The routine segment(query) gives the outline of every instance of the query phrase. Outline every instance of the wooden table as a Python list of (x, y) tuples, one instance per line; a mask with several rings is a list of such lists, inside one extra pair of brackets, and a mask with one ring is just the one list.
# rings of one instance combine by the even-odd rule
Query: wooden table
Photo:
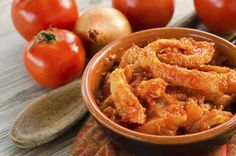
[[(0, 82), (0, 155), (5, 156), (31, 156), (29, 155), (35, 156), (39, 155), (46, 156), (53, 155), (57, 156), (62, 155), (67, 155), (70, 151), (74, 138), (80, 127), (82, 123), (78, 121), (78, 124), (72, 128), (67, 132), (50, 143), (44, 145), (33, 149), (22, 149), (17, 147), (11, 142), (10, 137), (10, 130), (13, 123), (16, 117), (19, 113), (26, 105), (39, 96), (49, 91), (50, 90), (43, 87), (38, 84), (29, 76), (24, 68), (22, 60), (23, 48), (26, 41), (18, 35), (13, 26), (11, 22), (10, 13), (10, 6), (11, 0), (0, 0), (0, 8), (1, 12), (0, 17)], [(174, 16), (168, 26), (173, 26), (177, 25), (187, 19), (193, 14), (194, 10), (193, 4), (192, 0), (176, 0), (176, 7)], [(111, 6), (110, 0), (78, 0), (79, 7), (81, 13), (89, 8), (96, 6)]]

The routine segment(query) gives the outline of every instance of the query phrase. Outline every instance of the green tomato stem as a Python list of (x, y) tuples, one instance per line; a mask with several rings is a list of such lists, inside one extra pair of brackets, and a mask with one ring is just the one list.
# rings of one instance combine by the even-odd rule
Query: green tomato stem
[(45, 30), (40, 31), (34, 39), (33, 43), (28, 50), (30, 52), (31, 52), (34, 46), (38, 43), (51, 43), (56, 41), (56, 37), (51, 30), (53, 29), (51, 28), (49, 28), (49, 29), (45, 31)]

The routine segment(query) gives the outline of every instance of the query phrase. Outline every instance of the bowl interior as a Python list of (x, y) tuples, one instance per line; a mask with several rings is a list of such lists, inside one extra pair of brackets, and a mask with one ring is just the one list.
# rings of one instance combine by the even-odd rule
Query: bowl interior
[[(234, 45), (227, 41), (221, 38), (211, 34), (197, 30), (192, 29), (180, 28), (159, 28), (157, 29), (152, 29), (135, 33), (111, 43), (105, 47), (91, 59), (85, 70), (82, 81), (82, 91), (84, 98), (84, 100), (89, 110), (96, 119), (102, 124), (106, 127), (110, 129), (127, 137), (133, 138), (133, 139), (155, 143), (164, 144), (186, 143), (196, 141), (204, 140), (210, 137), (214, 136), (219, 135), (224, 132), (229, 130), (236, 129), (236, 124), (233, 122), (236, 120), (236, 116), (235, 116), (227, 122), (209, 130), (193, 134), (189, 134), (181, 136), (160, 136), (145, 134), (133, 131), (123, 127), (115, 123), (106, 117), (100, 110), (97, 105), (96, 100), (96, 96), (100, 88), (100, 83), (102, 79), (102, 73), (110, 71), (114, 63), (113, 58), (115, 57), (119, 59), (121, 57), (125, 50), (132, 46), (134, 44), (141, 46), (143, 46), (152, 41), (159, 38), (172, 38), (191, 37), (196, 40), (203, 40), (216, 43), (216, 50), (220, 52), (224, 57), (225, 55), (228, 64), (233, 67), (236, 67), (236, 49)], [(185, 137), (185, 139), (182, 138)]]

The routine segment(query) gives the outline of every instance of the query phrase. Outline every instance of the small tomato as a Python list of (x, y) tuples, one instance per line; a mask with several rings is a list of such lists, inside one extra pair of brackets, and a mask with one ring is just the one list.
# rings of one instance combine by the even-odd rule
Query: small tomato
[(128, 19), (134, 28), (138, 29), (143, 29), (159, 27), (165, 26), (171, 19), (173, 15), (174, 11), (174, 0), (145, 0), (147, 1), (141, 0), (112, 0), (112, 6), (117, 9), (121, 11)]
[(77, 35), (72, 32), (66, 30), (60, 29), (48, 29), (47, 31), (43, 31), (39, 32), (35, 39), (31, 41), (26, 45), (23, 58), (25, 67), (35, 80), (41, 84), (46, 87), (53, 88), (60, 86), (69, 82), (81, 74), (85, 63), (85, 51), (80, 39)]
[(32, 39), (39, 31), (47, 29), (49, 26), (64, 29), (72, 30), (78, 17), (78, 9), (75, 0), (13, 0), (12, 3), (11, 9), (11, 13), (12, 21), (17, 31), (28, 41)]
[(194, 3), (197, 15), (202, 22), (209, 28), (215, 32), (222, 33), (235, 33), (236, 31), (236, 0), (194, 0)]

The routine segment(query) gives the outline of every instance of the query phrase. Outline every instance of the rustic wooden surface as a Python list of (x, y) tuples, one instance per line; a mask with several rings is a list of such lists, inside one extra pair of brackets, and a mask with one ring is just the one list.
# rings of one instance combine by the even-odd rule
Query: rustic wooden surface
[[(68, 155), (71, 148), (72, 143), (76, 134), (80, 128), (81, 122), (80, 122), (75, 126), (63, 135), (51, 142), (42, 146), (32, 149), (22, 149), (15, 146), (11, 141), (9, 135), (11, 127), (16, 117), (23, 108), (30, 102), (39, 96), (49, 91), (49, 90), (39, 85), (34, 81), (31, 78), (26, 72), (23, 65), (22, 60), (22, 53), (25, 42), (15, 31), (13, 26), (11, 22), (10, 13), (10, 6), (11, 0), (0, 0), (0, 8), (1, 12), (0, 17), (0, 82), (0, 155), (5, 156), (35, 156), (39, 155), (46, 156), (53, 155), (57, 156), (64, 155)], [(176, 25), (190, 17), (190, 16), (194, 11), (192, 0), (176, 0), (176, 7), (174, 16), (168, 26), (172, 26)], [(82, 12), (85, 10), (94, 6), (110, 6), (111, 4), (110, 0), (77, 0), (79, 5), (80, 11)]]

